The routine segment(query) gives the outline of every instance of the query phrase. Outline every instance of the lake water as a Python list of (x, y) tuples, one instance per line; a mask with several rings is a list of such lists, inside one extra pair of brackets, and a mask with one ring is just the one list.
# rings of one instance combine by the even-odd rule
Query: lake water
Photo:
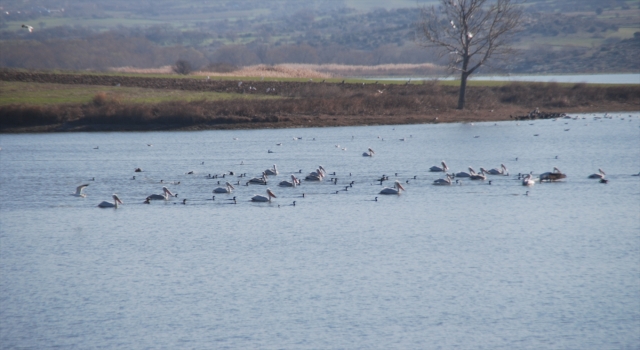
[[(485, 123), (232, 131), (0, 135), (0, 315), (1, 348), (142, 348), (297, 349), (344, 348), (417, 349), (636, 349), (640, 347), (640, 176), (640, 125), (640, 113), (613, 113), (610, 120), (599, 115), (574, 115), (575, 119)], [(510, 176), (490, 176), (486, 182), (463, 180), (460, 186), (432, 186), (433, 181), (444, 176), (427, 170), (444, 160), (452, 171), (507, 166)], [(297, 188), (278, 188), (277, 183), (302, 170), (302, 177), (321, 165), (332, 174), (319, 183), (305, 181)], [(555, 166), (568, 175), (564, 181), (523, 186), (514, 174), (550, 172)], [(400, 196), (379, 196), (381, 175), (401, 181), (406, 190)], [(243, 184), (276, 163), (280, 172), (267, 186)], [(164, 184), (179, 197), (143, 205), (147, 195), (160, 192)], [(115, 193), (125, 202), (117, 209), (99, 209), (97, 205)], [(278, 196), (270, 203), (251, 203), (252, 194), (263, 194), (268, 186)], [(228, 180), (237, 185), (234, 193), (212, 196), (212, 189)], [(606, 172), (609, 184), (586, 178), (600, 168)], [(70, 195), (82, 183), (88, 183), (85, 199)], [(222, 180), (206, 177), (234, 171)], [(376, 152), (372, 158), (361, 156), (370, 147)]]
[[(640, 74), (628, 73), (622, 73), (618, 74), (574, 74), (558, 75), (559, 74), (550, 75), (472, 75), (469, 80), (484, 81), (538, 82), (576, 83), (603, 84), (640, 84)], [(442, 80), (459, 80), (460, 76), (451, 76), (447, 77), (442, 77), (436, 78)], [(433, 77), (427, 77), (417, 78), (413, 77), (414, 81), (429, 80), (436, 79)], [(402, 78), (395, 78), (379, 79), (382, 80), (408, 80), (410, 77)]]

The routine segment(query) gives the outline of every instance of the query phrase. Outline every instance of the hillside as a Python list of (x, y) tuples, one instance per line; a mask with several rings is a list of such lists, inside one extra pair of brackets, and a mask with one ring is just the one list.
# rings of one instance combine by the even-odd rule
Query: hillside
[[(241, 1), (221, 1), (213, 2), (192, 0), (143, 2), (74, 0), (34, 0), (28, 1), (8, 0), (2, 3), (0, 17), (0, 63), (0, 67), (47, 69), (86, 69), (103, 70), (113, 67), (129, 66), (147, 68), (169, 65), (180, 59), (188, 60), (196, 69), (223, 63), (238, 66), (289, 63), (362, 65), (440, 63), (436, 54), (415, 45), (416, 24), (420, 19), (419, 7), (431, 5), (434, 1), (369, 2), (338, 0), (295, 1), (277, 0), (267, 2)], [(508, 64), (495, 63), (491, 65), (493, 71), (519, 73), (638, 72), (640, 65), (636, 59), (640, 44), (637, 39), (640, 34), (640, 4), (636, 1), (622, 1), (532, 0), (527, 2), (522, 32), (515, 38), (514, 46), (522, 53)], [(20, 28), (24, 22), (34, 26), (33, 33)]]

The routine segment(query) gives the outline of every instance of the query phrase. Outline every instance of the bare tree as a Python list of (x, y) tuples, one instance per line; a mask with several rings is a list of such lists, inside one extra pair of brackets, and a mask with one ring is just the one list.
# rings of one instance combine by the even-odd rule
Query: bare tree
[(419, 45), (437, 49), (440, 57), (448, 56), (448, 71), (459, 71), (461, 75), (458, 109), (464, 109), (467, 78), (491, 58), (500, 60), (512, 57), (515, 51), (509, 46), (509, 40), (513, 34), (517, 32), (521, 23), (522, 11), (521, 0), (500, 0), (490, 1), (485, 7), (486, 0), (440, 0), (440, 6), (421, 9), (422, 20), (419, 24), (420, 32), (417, 37)]

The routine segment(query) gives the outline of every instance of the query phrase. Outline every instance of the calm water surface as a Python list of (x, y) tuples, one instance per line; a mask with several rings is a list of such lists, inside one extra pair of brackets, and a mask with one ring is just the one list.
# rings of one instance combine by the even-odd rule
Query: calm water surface
[[(0, 343), (2, 348), (230, 348), (561, 349), (637, 349), (640, 345), (640, 180), (640, 169), (640, 113), (617, 113), (610, 119), (597, 115), (575, 115), (576, 119), (518, 122), (238, 131), (0, 135), (0, 184), (3, 200), (0, 204)], [(427, 170), (443, 160), (455, 172), (506, 165), (510, 176), (490, 176), (491, 183), (465, 180), (459, 186), (432, 186), (433, 181), (444, 176)], [(566, 181), (523, 187), (515, 175), (551, 171), (555, 165), (567, 175)], [(305, 182), (295, 189), (276, 186), (293, 173), (314, 171), (320, 164), (331, 174), (321, 183)], [(381, 175), (401, 181), (407, 190), (399, 196), (379, 196)], [(243, 184), (276, 163), (280, 172), (267, 186)], [(144, 197), (161, 191), (164, 184), (179, 197), (143, 205)], [(211, 196), (218, 183), (241, 181), (233, 194)], [(124, 203), (119, 209), (99, 209), (96, 204), (111, 197), (116, 192)], [(264, 193), (268, 186), (277, 196), (272, 203), (251, 203), (251, 195)], [(600, 167), (607, 173), (608, 185), (586, 178)], [(87, 182), (86, 198), (72, 197), (75, 187)], [(377, 153), (371, 158), (361, 156), (370, 146)], [(222, 180), (206, 177), (234, 171)]]
[[(618, 74), (575, 74), (553, 75), (483, 75), (471, 76), (469, 80), (487, 81), (505, 81), (538, 82), (576, 83), (601, 84), (640, 84), (640, 74), (634, 73), (622, 73)], [(400, 78), (397, 77), (393, 78), (377, 78), (374, 80), (408, 80), (410, 77)], [(448, 77), (440, 77), (439, 80), (459, 80), (460, 76), (450, 76)], [(430, 80), (435, 79), (432, 77), (421, 77), (417, 78), (413, 77), (413, 81), (426, 80)]]

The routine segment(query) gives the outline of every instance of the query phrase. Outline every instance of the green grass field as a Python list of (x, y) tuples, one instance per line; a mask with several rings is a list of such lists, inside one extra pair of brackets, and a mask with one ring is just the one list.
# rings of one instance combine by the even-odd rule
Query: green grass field
[(163, 90), (128, 87), (114, 87), (106, 86), (35, 83), (14, 82), (0, 81), (0, 105), (20, 104), (29, 105), (81, 104), (90, 103), (97, 93), (106, 93), (108, 97), (124, 103), (155, 103), (173, 101), (184, 101), (207, 100), (212, 101), (232, 99), (278, 99), (278, 96), (232, 94), (228, 93), (200, 92), (177, 90)]

